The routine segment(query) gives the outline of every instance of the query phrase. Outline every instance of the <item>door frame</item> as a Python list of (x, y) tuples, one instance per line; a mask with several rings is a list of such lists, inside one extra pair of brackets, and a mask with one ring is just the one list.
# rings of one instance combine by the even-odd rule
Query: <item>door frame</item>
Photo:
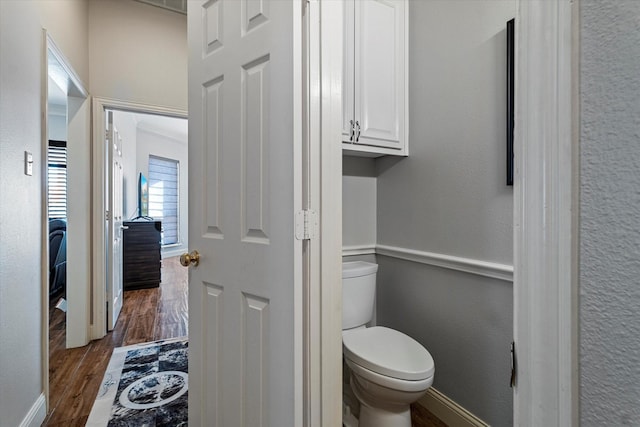
[(105, 234), (106, 209), (105, 202), (105, 183), (108, 178), (105, 166), (106, 159), (104, 147), (105, 147), (106, 110), (115, 110), (136, 113), (151, 114), (188, 119), (187, 111), (180, 109), (99, 97), (94, 97), (92, 111), (93, 116), (92, 131), (92, 239), (92, 310), (90, 334), (90, 339), (99, 339), (107, 335), (106, 305), (107, 301), (106, 288), (106, 250), (107, 244)]
[[(46, 29), (42, 28), (42, 72), (41, 79), (42, 91), (41, 102), (42, 118), (41, 137), (42, 141), (41, 150), (42, 161), (40, 166), (42, 179), (42, 220), (41, 253), (41, 304), (42, 346), (41, 361), (42, 371), (41, 375), (47, 411), (49, 408), (49, 277), (48, 174), (49, 115), (48, 100), (49, 77), (52, 70), (50, 66), (50, 57), (60, 65), (55, 71), (57, 78), (65, 80), (67, 94), (67, 113), (66, 117), (67, 137), (67, 148), (77, 139), (84, 142), (88, 133), (89, 119), (89, 111), (82, 106), (89, 99), (89, 94), (80, 78)], [(88, 342), (89, 328), (89, 290), (83, 274), (88, 272), (88, 265), (78, 265), (75, 270), (67, 270), (67, 299), (69, 303), (66, 315), (66, 348), (83, 346)], [(67, 246), (67, 259), (73, 259), (77, 252), (82, 251), (82, 227), (78, 218), (71, 227), (67, 223), (67, 236), (71, 236), (76, 243)], [(70, 126), (69, 110), (72, 105), (77, 115), (72, 126)], [(71, 212), (68, 205), (67, 221)], [(69, 150), (66, 156), (69, 160)]]
[(307, 3), (307, 38), (308, 54), (306, 59), (308, 86), (305, 91), (307, 95), (309, 152), (305, 164), (309, 169), (309, 196), (303, 208), (318, 211), (320, 229), (319, 238), (309, 240), (303, 251), (308, 257), (308, 286), (305, 297), (304, 322), (306, 326), (303, 334), (304, 350), (303, 355), (304, 389), (304, 425), (310, 427), (335, 426), (342, 425), (342, 223), (342, 79), (343, 53), (343, 2), (314, 0)]
[(514, 425), (577, 426), (579, 397), (578, 372), (578, 291), (579, 101), (579, 2), (571, 0), (545, 1), (518, 0), (516, 26), (516, 94), (514, 204), (514, 336), (517, 360), (517, 382), (514, 391)]

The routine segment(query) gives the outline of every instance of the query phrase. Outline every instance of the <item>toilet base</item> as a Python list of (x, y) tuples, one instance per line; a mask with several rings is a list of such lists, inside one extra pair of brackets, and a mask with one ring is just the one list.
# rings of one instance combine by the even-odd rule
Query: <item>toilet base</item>
[(410, 404), (398, 403), (390, 404), (376, 399), (363, 388), (353, 376), (351, 378), (351, 386), (353, 391), (360, 403), (359, 427), (411, 427), (411, 419)]
[(359, 427), (411, 427), (411, 414), (409, 405), (406, 405), (406, 409), (396, 412), (389, 411), (371, 407), (363, 404), (361, 407), (360, 412)]

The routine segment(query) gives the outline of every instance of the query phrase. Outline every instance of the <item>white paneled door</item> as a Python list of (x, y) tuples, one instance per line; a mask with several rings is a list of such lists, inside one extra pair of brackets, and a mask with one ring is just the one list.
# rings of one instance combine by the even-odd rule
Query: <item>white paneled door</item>
[(200, 263), (189, 268), (189, 324), (190, 346), (189, 373), (189, 424), (195, 426), (301, 426), (300, 405), (301, 352), (296, 351), (302, 316), (296, 317), (303, 301), (295, 301), (296, 291), (302, 284), (302, 243), (295, 239), (294, 214), (301, 207), (302, 75), (301, 33), (302, 2), (275, 0), (195, 0), (189, 2), (189, 248), (200, 253)]
[(108, 156), (108, 169), (109, 173), (108, 182), (109, 188), (107, 192), (107, 240), (108, 244), (107, 257), (107, 324), (109, 331), (114, 328), (123, 303), (123, 265), (122, 261), (123, 251), (122, 241), (123, 205), (123, 172), (122, 141), (113, 124), (113, 111), (107, 111), (107, 126), (106, 149)]

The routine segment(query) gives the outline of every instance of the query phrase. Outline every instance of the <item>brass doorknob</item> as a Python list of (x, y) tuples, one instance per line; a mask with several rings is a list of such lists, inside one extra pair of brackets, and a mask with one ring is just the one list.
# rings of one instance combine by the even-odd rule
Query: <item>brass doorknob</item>
[(198, 251), (194, 250), (190, 253), (185, 253), (180, 256), (180, 262), (182, 266), (187, 267), (191, 264), (195, 266), (199, 266), (200, 255)]

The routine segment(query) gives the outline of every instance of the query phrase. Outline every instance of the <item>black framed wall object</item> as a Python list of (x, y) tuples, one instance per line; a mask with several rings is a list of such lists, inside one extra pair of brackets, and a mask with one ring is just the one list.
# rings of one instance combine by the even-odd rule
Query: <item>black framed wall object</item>
[(158, 287), (161, 280), (161, 221), (126, 221), (122, 223), (125, 228), (123, 231), (123, 290), (129, 290)]
[(506, 76), (506, 91), (507, 95), (506, 122), (506, 184), (510, 186), (513, 185), (514, 167), (514, 154), (513, 150), (514, 142), (514, 128), (515, 74), (515, 40), (514, 36), (515, 18), (508, 21), (506, 25), (506, 35), (507, 39), (506, 44), (506, 65), (507, 69)]

